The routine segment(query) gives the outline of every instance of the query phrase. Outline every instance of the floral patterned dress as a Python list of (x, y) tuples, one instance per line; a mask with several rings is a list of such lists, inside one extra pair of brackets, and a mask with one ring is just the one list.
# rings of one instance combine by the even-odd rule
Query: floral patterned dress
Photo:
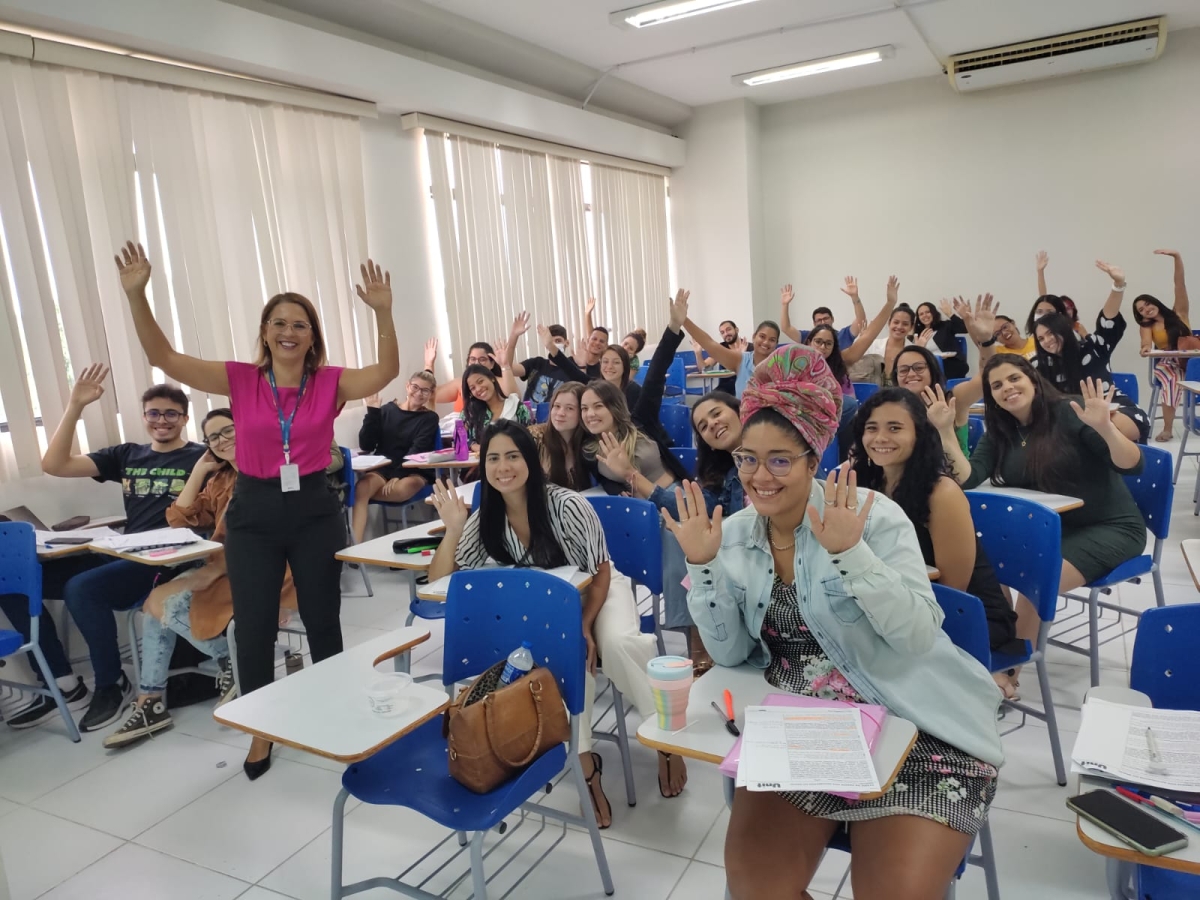
[[(962, 833), (975, 835), (982, 826), (996, 790), (998, 770), (930, 735), (919, 731), (915, 744), (888, 792), (876, 799), (863, 801), (848, 800), (821, 792), (784, 792), (782, 796), (806, 814), (843, 822), (861, 821), (896, 815), (910, 815), (930, 819)], [(785, 584), (776, 577), (762, 628), (762, 637), (773, 657), (765, 675), (767, 682), (783, 691), (827, 699), (861, 703), (868, 702), (833, 664), (803, 621), (794, 584)]]

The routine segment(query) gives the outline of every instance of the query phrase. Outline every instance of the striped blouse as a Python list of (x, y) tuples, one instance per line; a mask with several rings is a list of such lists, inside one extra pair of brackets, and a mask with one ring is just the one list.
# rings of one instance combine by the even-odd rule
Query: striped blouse
[[(580, 570), (594, 576), (602, 564), (610, 560), (604, 533), (598, 516), (590, 502), (580, 494), (549, 483), (546, 487), (546, 500), (554, 536), (564, 556), (564, 563), (576, 566)], [(456, 549), (455, 562), (459, 569), (473, 569), (498, 564), (489, 558), (482, 539), (480, 514), (477, 510), (469, 517)], [(504, 537), (509, 552), (519, 565), (528, 552), (506, 519)]]

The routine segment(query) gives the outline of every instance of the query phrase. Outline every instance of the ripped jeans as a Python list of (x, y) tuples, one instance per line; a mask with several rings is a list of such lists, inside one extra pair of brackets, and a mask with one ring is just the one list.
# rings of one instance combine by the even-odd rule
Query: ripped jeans
[(139, 689), (140, 695), (160, 695), (165, 691), (170, 662), (177, 636), (182, 636), (200, 651), (218, 661), (229, 656), (228, 639), (223, 635), (205, 641), (193, 637), (190, 627), (190, 611), (193, 592), (185, 589), (168, 597), (164, 603), (162, 622), (148, 614), (144, 616), (141, 675)]

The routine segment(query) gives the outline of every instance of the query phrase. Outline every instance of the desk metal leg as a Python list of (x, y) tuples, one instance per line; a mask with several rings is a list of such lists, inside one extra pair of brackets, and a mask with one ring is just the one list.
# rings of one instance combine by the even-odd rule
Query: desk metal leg
[(1148, 414), (1152, 430), (1155, 421), (1160, 389), (1154, 376), (1155, 358), (1151, 357), (1149, 361), (1148, 375), (1150, 390), (1150, 400), (1148, 408)]

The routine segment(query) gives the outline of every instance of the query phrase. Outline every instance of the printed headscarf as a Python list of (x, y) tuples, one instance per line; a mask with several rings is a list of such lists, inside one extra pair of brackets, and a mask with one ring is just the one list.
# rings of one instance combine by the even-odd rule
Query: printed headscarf
[(842, 394), (841, 387), (820, 352), (806, 345), (790, 344), (777, 350), (755, 369), (744, 390), (740, 407), (742, 423), (760, 409), (770, 408), (784, 416), (797, 430), (817, 456), (823, 453), (836, 435), (842, 408)]

